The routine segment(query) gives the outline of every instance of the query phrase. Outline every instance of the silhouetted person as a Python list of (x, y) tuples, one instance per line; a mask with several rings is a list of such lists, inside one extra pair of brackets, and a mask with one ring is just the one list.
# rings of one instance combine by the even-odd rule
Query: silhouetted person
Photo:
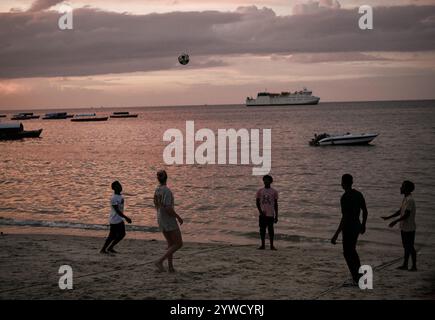
[(265, 243), (266, 227), (269, 235), (270, 243), (270, 250), (277, 250), (274, 246), (274, 224), (278, 222), (278, 192), (270, 186), (272, 185), (273, 179), (270, 175), (263, 176), (264, 188), (259, 189), (256, 194), (256, 205), (258, 209), (259, 213), (259, 223), (261, 242), (261, 246), (257, 249), (265, 249)]
[(180, 225), (183, 224), (183, 219), (174, 211), (174, 198), (171, 190), (166, 185), (168, 177), (165, 170), (161, 170), (157, 172), (157, 178), (160, 184), (155, 190), (154, 199), (154, 204), (157, 211), (157, 217), (159, 228), (162, 232), (167, 242), (168, 246), (166, 253), (154, 263), (159, 272), (165, 271), (163, 264), (164, 260), (168, 259), (168, 268), (169, 272), (175, 272), (173, 265), (173, 254), (182, 247), (183, 244), (181, 232), (177, 220)]
[[(359, 234), (364, 234), (366, 229), (366, 224), (368, 213), (364, 197), (362, 193), (352, 188), (353, 182), (353, 178), (349, 173), (342, 176), (341, 185), (345, 191), (341, 198), (341, 205), (342, 217), (338, 228), (331, 240), (331, 243), (335, 245), (339, 234), (342, 233), (343, 254), (354, 282), (357, 285), (360, 277), (359, 270), (361, 263), (356, 248), (358, 238)], [(362, 209), (363, 215), (362, 224), (360, 221), (360, 213)]]
[(394, 225), (400, 222), (401, 236), (404, 249), (404, 260), (403, 265), (397, 269), (404, 270), (408, 270), (408, 264), (410, 254), (413, 262), (410, 271), (417, 271), (416, 258), (416, 251), (414, 247), (416, 225), (415, 221), (416, 209), (415, 201), (412, 196), (412, 192), (414, 191), (415, 187), (414, 183), (410, 181), (404, 181), (401, 186), (400, 191), (404, 196), (400, 209), (397, 212), (390, 216), (382, 217), (385, 221), (394, 217), (400, 216), (401, 217), (393, 221), (389, 225), (389, 227), (394, 227)]
[(110, 227), (110, 231), (108, 236), (100, 253), (118, 253), (114, 250), (114, 246), (120, 242), (124, 238), (126, 234), (125, 229), (125, 225), (123, 219), (125, 219), (128, 223), (132, 222), (130, 218), (124, 215), (124, 199), (121, 194), (122, 190), (122, 186), (119, 181), (114, 181), (111, 186), (114, 193), (111, 199), (111, 210), (109, 219)]

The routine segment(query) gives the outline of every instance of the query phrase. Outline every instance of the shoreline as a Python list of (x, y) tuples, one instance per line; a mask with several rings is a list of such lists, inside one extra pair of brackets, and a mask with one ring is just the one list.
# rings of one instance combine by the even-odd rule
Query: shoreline
[[(350, 277), (341, 252), (341, 246), (321, 245), (303, 245), (279, 242), (277, 252), (256, 250), (256, 246), (190, 242), (186, 241), (184, 247), (174, 256), (174, 263), (177, 273), (173, 274), (155, 272), (152, 262), (165, 251), (166, 244), (160, 240), (143, 240), (126, 238), (116, 248), (122, 253), (115, 255), (102, 255), (97, 253), (104, 241), (100, 237), (33, 234), (7, 234), (0, 237), (0, 253), (2, 260), (0, 276), (0, 299), (191, 299), (244, 299), (248, 300), (263, 299), (285, 300), (294, 299), (435, 299), (434, 274), (435, 250), (428, 244), (419, 253), (419, 271), (413, 273), (394, 269), (401, 263), (402, 249), (394, 247), (388, 251), (372, 245), (358, 246), (362, 262), (374, 266), (374, 290), (363, 290), (356, 288), (341, 287), (342, 282)], [(72, 266), (74, 274), (74, 288), (70, 290), (60, 290), (57, 285), (59, 280), (58, 268), (66, 264)]]

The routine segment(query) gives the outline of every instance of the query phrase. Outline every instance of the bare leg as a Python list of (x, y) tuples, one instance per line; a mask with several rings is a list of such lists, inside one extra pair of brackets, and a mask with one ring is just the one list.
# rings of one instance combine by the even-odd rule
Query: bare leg
[(155, 264), (159, 271), (160, 271), (164, 270), (163, 265), (163, 261), (167, 259), (169, 264), (169, 257), (171, 257), (171, 261), (172, 269), (173, 269), (172, 261), (172, 257), (173, 253), (174, 253), (181, 248), (183, 244), (180, 230), (175, 230), (173, 231), (167, 232), (168, 235), (171, 240), (171, 243), (167, 251), (160, 259), (155, 262)]
[[(174, 241), (171, 236), (171, 234), (169, 233), (164, 232), (164, 235), (167, 241), (168, 247), (167, 245), (167, 250), (169, 249), (174, 242)], [(175, 272), (173, 265), (173, 254), (172, 254), (168, 256), (168, 271), (171, 272)]]

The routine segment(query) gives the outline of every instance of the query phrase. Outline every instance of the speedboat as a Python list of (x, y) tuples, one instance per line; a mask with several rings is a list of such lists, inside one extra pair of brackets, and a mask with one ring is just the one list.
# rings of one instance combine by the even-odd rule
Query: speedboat
[(137, 118), (138, 116), (138, 114), (131, 114), (128, 112), (113, 112), (110, 116), (110, 118)]
[(379, 134), (362, 133), (364, 134), (354, 134), (348, 133), (344, 134), (332, 135), (325, 133), (319, 135), (315, 134), (314, 138), (308, 143), (312, 146), (316, 146), (339, 145), (367, 145), (376, 138)]
[(1, 123), (0, 126), (0, 140), (15, 140), (25, 138), (35, 138), (39, 137), (42, 132), (43, 129), (33, 130), (28, 131), (24, 130), (22, 123)]
[(37, 119), (41, 116), (37, 115), (34, 115), (34, 113), (26, 112), (28, 113), (20, 113), (16, 114), (11, 117), (11, 120), (24, 120)]
[(56, 112), (54, 113), (49, 113), (45, 114), (45, 116), (41, 119), (48, 120), (53, 120), (62, 119), (66, 119), (68, 116), (67, 112)]
[(70, 120), (72, 121), (77, 122), (81, 122), (100, 121), (106, 121), (108, 120), (108, 116), (98, 116), (94, 113), (91, 113), (87, 114), (77, 114)]

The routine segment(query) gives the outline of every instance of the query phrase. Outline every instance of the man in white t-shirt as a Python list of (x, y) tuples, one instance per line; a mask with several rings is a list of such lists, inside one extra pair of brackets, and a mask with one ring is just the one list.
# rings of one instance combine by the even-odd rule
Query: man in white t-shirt
[(130, 218), (124, 215), (124, 199), (121, 193), (122, 191), (122, 186), (119, 181), (114, 181), (111, 186), (114, 193), (111, 199), (111, 209), (109, 217), (110, 230), (109, 235), (106, 240), (104, 245), (100, 252), (101, 253), (105, 254), (109, 252), (112, 253), (118, 253), (114, 250), (114, 246), (120, 242), (126, 235), (125, 230), (125, 225), (123, 219), (125, 219), (128, 223), (132, 222)]
[(389, 224), (389, 227), (394, 227), (395, 224), (400, 223), (401, 234), (402, 240), (402, 244), (404, 248), (404, 261), (402, 266), (398, 267), (398, 269), (403, 270), (408, 270), (408, 266), (409, 256), (411, 256), (413, 265), (409, 271), (417, 271), (416, 260), (416, 251), (414, 247), (416, 228), (415, 216), (416, 214), (416, 208), (415, 201), (412, 196), (412, 192), (414, 191), (415, 187), (414, 183), (410, 181), (404, 181), (401, 186), (400, 191), (404, 196), (400, 209), (397, 212), (390, 216), (384, 217), (382, 218), (385, 220), (395, 217), (400, 216), (400, 217)]

